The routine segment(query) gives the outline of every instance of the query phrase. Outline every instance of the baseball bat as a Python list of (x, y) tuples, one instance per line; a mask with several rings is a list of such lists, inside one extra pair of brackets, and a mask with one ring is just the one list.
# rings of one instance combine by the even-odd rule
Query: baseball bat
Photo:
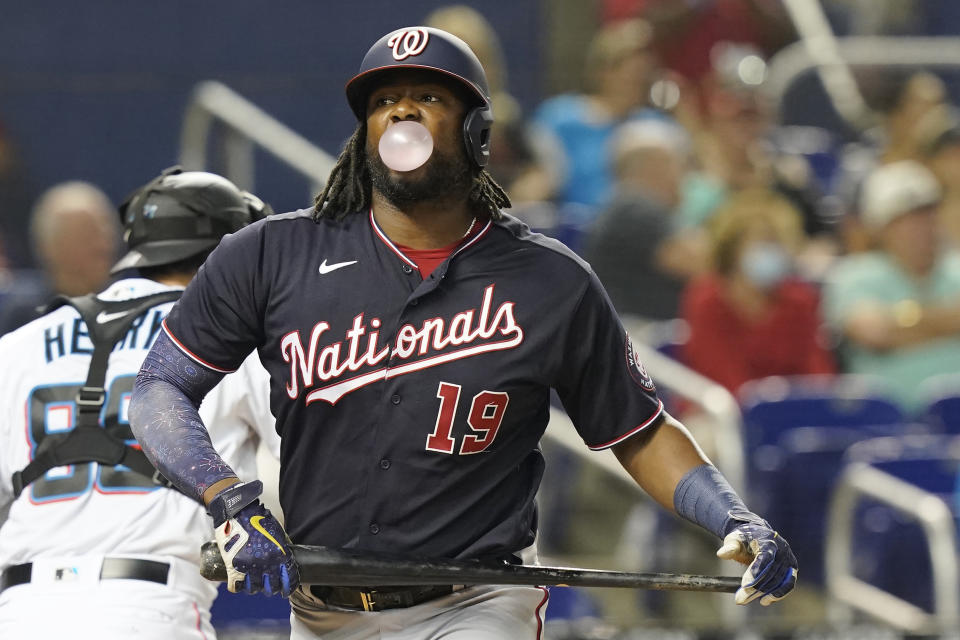
[[(494, 584), (503, 585), (618, 587), (640, 589), (734, 593), (740, 586), (742, 578), (736, 577), (657, 573), (637, 573), (590, 569), (484, 563), (477, 561), (463, 560), (407, 558), (385, 554), (333, 549), (321, 546), (293, 545), (293, 551), (300, 567), (301, 581), (305, 584), (359, 587), (371, 586), (460, 585)], [(201, 574), (210, 581), (227, 581), (226, 568), (217, 544), (211, 541), (204, 544), (201, 551)]]

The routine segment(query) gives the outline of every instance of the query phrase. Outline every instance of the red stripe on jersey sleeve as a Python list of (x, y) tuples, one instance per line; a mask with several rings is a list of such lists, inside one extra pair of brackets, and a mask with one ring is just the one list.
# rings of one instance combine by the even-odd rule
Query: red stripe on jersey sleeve
[(165, 318), (162, 323), (162, 328), (166, 334), (183, 353), (192, 360), (213, 371), (220, 373), (227, 374), (236, 371), (236, 369), (224, 369), (216, 366), (210, 363), (196, 355), (174, 336), (167, 326)]
[(629, 438), (649, 426), (659, 418), (662, 414), (664, 409), (662, 401), (658, 400), (658, 407), (656, 412), (649, 418), (641, 424), (628, 432), (618, 437), (613, 440), (603, 444), (591, 446), (588, 445), (589, 449), (596, 451), (605, 449), (615, 445)]

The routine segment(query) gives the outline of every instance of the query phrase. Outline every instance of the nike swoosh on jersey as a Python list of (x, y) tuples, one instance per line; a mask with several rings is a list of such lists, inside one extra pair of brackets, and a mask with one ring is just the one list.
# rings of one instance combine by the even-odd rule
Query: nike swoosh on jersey
[(121, 317), (125, 316), (128, 312), (124, 311), (120, 312), (108, 313), (105, 311), (101, 311), (96, 317), (96, 321), (100, 324), (104, 324)]
[(321, 275), (326, 274), (341, 268), (355, 264), (359, 261), (358, 260), (342, 262), (328, 265), (326, 259), (319, 265), (319, 272)]
[(268, 532), (263, 527), (260, 523), (264, 516), (258, 516), (251, 517), (250, 522), (254, 529), (260, 533), (276, 545), (284, 555), (286, 555), (285, 551), (281, 544)]

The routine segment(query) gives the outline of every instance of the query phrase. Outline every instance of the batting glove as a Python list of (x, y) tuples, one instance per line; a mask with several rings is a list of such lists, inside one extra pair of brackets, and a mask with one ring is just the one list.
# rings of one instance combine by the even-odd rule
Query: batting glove
[(262, 482), (255, 482), (235, 484), (219, 493), (208, 505), (208, 511), (214, 519), (215, 537), (227, 569), (229, 591), (253, 594), (263, 591), (267, 596), (279, 593), (288, 598), (299, 584), (299, 569), (292, 552), (290, 541), (281, 525), (257, 499), (262, 492)]
[(736, 525), (725, 537), (722, 546), (717, 552), (718, 558), (735, 560), (748, 566), (743, 576), (740, 589), (735, 593), (736, 604), (745, 605), (759, 598), (761, 605), (766, 606), (783, 598), (795, 587), (797, 581), (798, 563), (787, 541), (771, 528), (767, 522), (752, 513), (731, 515)]

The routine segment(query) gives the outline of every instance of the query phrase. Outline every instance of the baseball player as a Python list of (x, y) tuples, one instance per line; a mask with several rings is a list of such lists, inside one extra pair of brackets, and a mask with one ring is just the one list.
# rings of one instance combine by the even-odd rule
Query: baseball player
[[(499, 639), (540, 637), (547, 592), (533, 587), (459, 586), (348, 588), (299, 583), (289, 543), (500, 563), (528, 558), (537, 534), (535, 496), (545, 464), (537, 445), (548, 422), (550, 390), (555, 388), (588, 448), (611, 448), (641, 486), (662, 504), (724, 538), (721, 554), (749, 563), (737, 603), (778, 601), (796, 584), (796, 562), (787, 543), (745, 505), (662, 404), (597, 278), (588, 265), (559, 243), (539, 235), (503, 211), (510, 201), (486, 171), (492, 115), (484, 70), (464, 42), (436, 28), (412, 27), (391, 32), (373, 44), (345, 91), (359, 123), (314, 207), (262, 220), (223, 240), (171, 312), (136, 381), (130, 423), (146, 454), (181, 491), (206, 503), (227, 568), (230, 590), (290, 594), (293, 638)], [(280, 496), (289, 537), (258, 500), (258, 482), (241, 483), (208, 440), (193, 405), (255, 348), (271, 376), (271, 405), (282, 438)], [(428, 131), (433, 151), (420, 167), (390, 169), (379, 151), (383, 139), (405, 122)]]
[[(199, 577), (199, 545), (209, 537), (209, 518), (195, 502), (166, 483), (137, 448), (128, 423), (128, 404), (135, 377), (168, 312), (205, 257), (225, 233), (235, 232), (264, 213), (264, 204), (223, 178), (209, 173), (169, 171), (147, 184), (121, 207), (129, 251), (112, 269), (116, 273), (136, 267), (142, 277), (123, 277), (98, 295), (62, 300), (63, 305), (0, 340), (0, 508), (10, 506), (9, 516), (0, 529), (0, 638), (81, 638), (213, 639), (209, 608), (216, 594), (215, 586)], [(261, 437), (279, 456), (279, 442), (268, 407), (266, 372), (253, 360), (210, 394), (200, 410), (220, 451), (242, 477), (255, 477), (255, 453)]]

